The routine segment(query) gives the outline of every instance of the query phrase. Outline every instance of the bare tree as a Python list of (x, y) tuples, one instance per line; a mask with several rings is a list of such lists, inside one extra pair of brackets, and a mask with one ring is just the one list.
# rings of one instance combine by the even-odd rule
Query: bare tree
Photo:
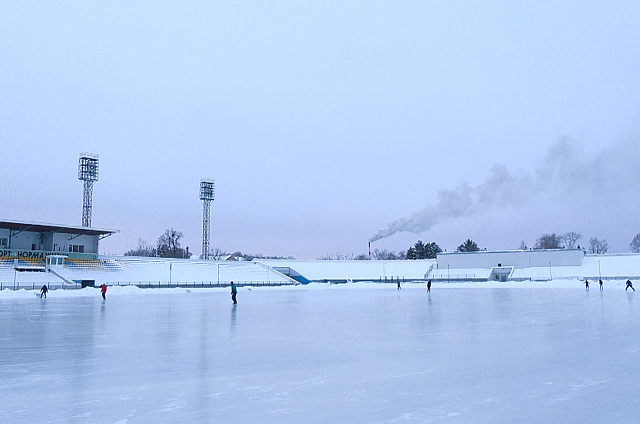
[(165, 257), (177, 258), (181, 258), (185, 256), (185, 252), (181, 249), (180, 244), (180, 240), (183, 236), (182, 232), (169, 228), (171, 229), (166, 229), (164, 234), (160, 236), (157, 242), (157, 248), (158, 256)]
[(373, 259), (378, 260), (396, 260), (405, 259), (404, 252), (395, 252), (385, 249), (375, 249), (372, 253)]
[(519, 250), (528, 250), (528, 248), (524, 240), (523, 239), (519, 248)]
[(631, 243), (630, 244), (630, 252), (636, 253), (640, 253), (640, 233), (638, 233), (633, 239)]
[(562, 246), (562, 237), (553, 233), (551, 234), (546, 234), (540, 237), (536, 242), (534, 249), (560, 249)]
[(321, 257), (315, 259), (320, 260), (336, 260), (337, 258), (333, 255), (329, 253), (327, 253), (327, 254)]
[(214, 247), (214, 248), (210, 250), (209, 257), (214, 260), (219, 260), (221, 259), (229, 256), (229, 253), (217, 247)]
[(137, 248), (128, 251), (123, 255), (128, 256), (137, 256), (148, 257), (155, 256), (156, 250), (145, 240), (138, 238), (138, 244)]
[(599, 240), (599, 239), (594, 237), (589, 240), (589, 253), (596, 254), (602, 254), (607, 253), (608, 249), (608, 244), (606, 240), (606, 239)]
[(562, 235), (561, 236), (562, 240), (566, 249), (574, 249), (576, 246), (578, 240), (582, 238), (582, 235), (578, 233), (574, 232), (568, 232)]

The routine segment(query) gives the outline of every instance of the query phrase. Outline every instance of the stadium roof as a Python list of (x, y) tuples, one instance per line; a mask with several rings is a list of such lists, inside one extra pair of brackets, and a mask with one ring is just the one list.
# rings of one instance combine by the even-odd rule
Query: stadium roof
[(119, 230), (102, 229), (91, 227), (69, 226), (32, 222), (25, 222), (4, 220), (0, 220), (0, 229), (7, 229), (19, 232), (23, 231), (38, 232), (43, 232), (62, 233), (78, 235), (103, 236), (105, 237), (119, 232)]

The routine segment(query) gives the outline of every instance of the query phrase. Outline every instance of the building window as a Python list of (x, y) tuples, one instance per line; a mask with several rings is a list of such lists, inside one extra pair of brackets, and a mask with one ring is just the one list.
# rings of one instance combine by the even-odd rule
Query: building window
[(0, 246), (5, 247), (8, 245), (8, 238), (0, 238)]
[(31, 250), (36, 250), (36, 244), (32, 244)]
[(69, 245), (69, 252), (84, 253), (84, 245)]

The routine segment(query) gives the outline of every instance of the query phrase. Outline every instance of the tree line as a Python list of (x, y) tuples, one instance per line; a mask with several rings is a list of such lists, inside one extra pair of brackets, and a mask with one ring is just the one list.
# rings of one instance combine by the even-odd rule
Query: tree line
[[(546, 234), (537, 239), (533, 249), (581, 249), (578, 241), (582, 238), (581, 234), (574, 232), (566, 232), (568, 233), (558, 234), (554, 233)], [(588, 240), (587, 246), (582, 248), (589, 253), (594, 254), (603, 254), (608, 252), (608, 243), (606, 239), (600, 239), (596, 237), (593, 237)], [(522, 250), (527, 250), (526, 242), (522, 241), (520, 248)]]
[[(157, 239), (155, 246), (153, 246), (148, 242), (140, 238), (138, 240), (137, 248), (125, 252), (124, 256), (156, 257), (169, 258), (190, 258), (192, 254), (187, 246), (184, 250), (181, 246), (181, 238), (183, 238), (183, 233), (170, 227)], [(213, 260), (225, 260), (232, 256), (235, 260), (250, 261), (257, 258), (262, 259), (294, 259), (291, 257), (267, 256), (260, 254), (246, 254), (239, 251), (232, 253), (227, 252), (215, 246), (209, 253), (209, 257)]]
[(157, 240), (155, 247), (150, 244), (145, 240), (139, 238), (137, 248), (125, 252), (124, 256), (160, 257), (167, 258), (189, 258), (191, 254), (188, 247), (186, 249), (182, 249), (180, 240), (183, 236), (182, 232), (171, 228), (166, 230)]
[[(419, 240), (405, 251), (396, 252), (385, 249), (375, 249), (368, 255), (346, 255), (338, 253), (326, 255), (317, 259), (326, 260), (392, 260), (435, 259), (443, 250), (434, 242), (423, 242)], [(137, 248), (126, 252), (124, 256), (135, 256), (173, 258), (190, 258), (192, 254), (187, 246), (184, 250), (181, 245), (182, 232), (169, 227), (157, 240), (154, 246), (139, 237)], [(590, 238), (586, 247), (581, 247), (578, 243), (582, 238), (581, 234), (574, 232), (550, 233), (540, 236), (536, 241), (532, 249), (583, 249), (590, 254), (603, 254), (608, 252), (608, 240), (595, 237)], [(293, 257), (265, 256), (261, 254), (244, 254), (239, 251), (229, 253), (216, 247), (208, 254), (212, 259), (217, 260), (226, 259), (230, 256), (238, 260), (250, 261), (254, 259), (293, 259)], [(456, 247), (456, 252), (472, 252), (481, 250), (475, 241), (468, 239)], [(640, 232), (633, 239), (630, 244), (629, 251), (635, 253), (640, 253)], [(523, 240), (519, 248), (519, 250), (530, 250)]]

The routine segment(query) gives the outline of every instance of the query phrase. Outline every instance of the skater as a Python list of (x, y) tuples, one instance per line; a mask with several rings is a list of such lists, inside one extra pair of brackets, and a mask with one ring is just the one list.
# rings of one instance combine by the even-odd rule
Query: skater
[(233, 302), (234, 305), (237, 304), (237, 300), (236, 298), (237, 294), (237, 290), (235, 285), (232, 280), (231, 283), (231, 298)]
[(430, 293), (431, 285), (431, 280), (428, 280), (427, 285), (427, 293)]
[(628, 288), (631, 288), (635, 293), (635, 290), (633, 286), (631, 281), (629, 280), (627, 280), (626, 283), (625, 291), (627, 291)]
[(106, 283), (103, 283), (101, 286), (101, 294), (104, 302), (105, 300), (106, 302), (106, 296), (107, 288)]
[(43, 285), (40, 291), (41, 292), (40, 297), (41, 299), (44, 295), (45, 300), (46, 299), (48, 290), (48, 287), (45, 285)]
[(397, 279), (397, 288), (398, 290), (401, 289), (401, 284), (399, 279)]
[(588, 280), (585, 280), (585, 285), (587, 293), (589, 290), (589, 284)]
[(600, 291), (603, 291), (603, 282), (600, 278), (599, 283)]

